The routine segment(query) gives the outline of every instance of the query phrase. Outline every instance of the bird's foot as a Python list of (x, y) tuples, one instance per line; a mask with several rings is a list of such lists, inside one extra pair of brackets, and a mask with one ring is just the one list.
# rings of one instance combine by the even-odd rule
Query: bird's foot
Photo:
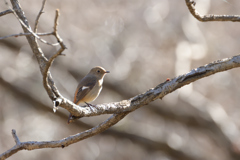
[(91, 110), (92, 111), (93, 111), (93, 107), (96, 107), (91, 104), (86, 102), (85, 103)]

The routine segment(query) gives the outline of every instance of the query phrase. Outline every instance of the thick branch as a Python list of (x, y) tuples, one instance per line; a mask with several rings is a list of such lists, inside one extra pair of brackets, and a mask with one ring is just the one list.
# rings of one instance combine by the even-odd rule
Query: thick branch
[(194, 0), (185, 0), (187, 6), (191, 14), (198, 20), (202, 22), (215, 21), (226, 21), (239, 22), (240, 20), (240, 16), (238, 15), (212, 15), (214, 14), (208, 15), (202, 15), (197, 11), (195, 7), (196, 3)]
[(108, 114), (119, 113), (127, 111), (133, 111), (140, 107), (160, 98), (161, 99), (166, 95), (170, 93), (183, 86), (205, 77), (209, 76), (216, 73), (228, 70), (233, 68), (240, 67), (240, 55), (216, 61), (211, 63), (192, 70), (188, 73), (179, 76), (169, 81), (163, 82), (165, 83), (160, 84), (154, 88), (150, 89), (144, 93), (138, 95), (132, 98), (120, 102), (116, 102), (96, 105), (93, 112), (87, 107), (78, 107), (68, 100), (64, 98), (60, 106), (68, 110), (73, 115), (77, 118), (93, 116), (104, 114)]

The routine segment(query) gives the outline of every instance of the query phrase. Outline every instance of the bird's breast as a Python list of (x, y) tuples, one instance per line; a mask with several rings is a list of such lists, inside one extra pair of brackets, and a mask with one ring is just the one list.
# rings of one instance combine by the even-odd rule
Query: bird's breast
[(101, 85), (102, 87), (103, 82), (103, 78), (98, 81), (100, 87)]
[(102, 89), (102, 86), (96, 85), (95, 85), (91, 91), (84, 97), (85, 102), (91, 102), (95, 100), (99, 95)]

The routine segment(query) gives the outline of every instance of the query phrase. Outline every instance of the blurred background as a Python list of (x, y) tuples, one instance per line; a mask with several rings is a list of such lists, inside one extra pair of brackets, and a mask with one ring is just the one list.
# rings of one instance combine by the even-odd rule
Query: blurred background
[[(58, 88), (63, 96), (72, 100), (79, 80), (88, 73), (91, 68), (99, 65), (112, 72), (105, 77), (103, 90), (98, 99), (92, 104), (114, 102), (130, 98), (158, 85), (167, 79), (186, 73), (195, 68), (219, 59), (230, 57), (239, 54), (240, 23), (226, 22), (199, 22), (190, 14), (184, 1), (174, 0), (78, 0), (58, 1), (48, 0), (39, 23), (39, 32), (51, 32), (53, 28), (55, 9), (60, 8), (59, 33), (68, 49), (63, 52), (67, 55), (56, 58), (51, 72)], [(232, 70), (216, 74), (183, 87), (165, 97), (139, 109), (130, 114), (113, 127), (100, 134), (64, 148), (50, 149), (43, 149), (31, 151), (21, 151), (12, 156), (8, 160), (22, 159), (27, 160), (54, 159), (109, 160), (143, 160), (147, 159), (156, 160), (202, 160), (209, 159), (213, 160), (240, 159), (240, 111), (239, 84), (240, 78), (239, 69)], [(54, 114), (52, 110), (52, 103), (42, 85), (42, 77), (36, 59), (33, 55), (25, 37), (14, 37), (0, 40), (0, 154), (16, 145), (11, 135), (11, 130), (15, 128), (21, 141), (42, 141), (57, 140), (83, 131), (96, 125), (111, 115), (106, 115), (80, 119), (73, 123), (67, 124), (68, 112), (61, 108)], [(196, 0), (196, 7), (201, 14), (214, 14), (239, 15), (240, 0)], [(0, 18), (0, 36), (4, 36), (23, 32), (19, 23), (11, 13)], [(21, 5), (32, 27), (42, 4), (40, 0), (20, 0)], [(55, 53), (58, 48), (39, 43), (48, 58)], [(0, 1), (0, 11), (6, 11), (7, 7), (3, 1)], [(52, 43), (56, 42), (55, 37), (41, 37)]]

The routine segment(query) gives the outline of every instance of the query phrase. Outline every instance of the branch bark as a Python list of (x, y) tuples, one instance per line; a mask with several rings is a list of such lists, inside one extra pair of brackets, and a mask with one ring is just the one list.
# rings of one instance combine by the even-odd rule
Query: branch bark
[(191, 14), (198, 20), (202, 22), (215, 21), (226, 21), (239, 22), (240, 20), (240, 16), (238, 15), (216, 15), (212, 14), (208, 15), (202, 15), (197, 11), (195, 7), (196, 3), (194, 0), (185, 0), (187, 6)]
[(119, 113), (127, 111), (133, 111), (157, 99), (162, 99), (163, 97), (181, 87), (200, 79), (211, 75), (220, 72), (228, 70), (233, 68), (240, 67), (240, 55), (215, 61), (204, 66), (202, 66), (192, 70), (189, 72), (183, 75), (181, 75), (177, 77), (165, 82), (158, 85), (154, 88), (150, 89), (144, 93), (138, 95), (132, 98), (118, 102), (109, 103), (96, 105), (94, 111), (92, 111), (87, 107), (75, 107), (74, 105), (73, 109), (69, 109), (72, 108), (67, 104), (70, 103), (67, 99), (63, 98), (63, 100), (60, 106), (68, 110), (73, 112), (72, 114), (76, 116), (77, 118), (93, 116), (104, 114), (108, 114)]
[[(110, 117), (110, 118), (96, 126), (90, 129), (85, 131), (68, 137), (57, 141), (42, 141), (40, 142), (36, 141), (20, 142), (15, 132), (17, 131), (13, 130), (12, 129), (12, 134), (14, 138), (16, 143), (16, 145), (12, 148), (5, 152), (0, 155), (0, 160), (3, 160), (7, 158), (21, 150), (31, 150), (45, 148), (62, 148), (66, 147), (71, 144), (78, 142), (84, 139), (88, 138), (104, 131), (110, 127), (114, 125), (119, 121), (125, 117), (128, 113), (123, 113), (119, 114), (115, 114)], [(17, 142), (16, 140), (17, 138), (18, 140)]]
[(0, 13), (0, 17), (5, 15), (8, 14), (13, 13), (13, 11), (9, 9), (8, 10), (1, 12)]
[[(9, 35), (2, 37), (0, 37), (0, 40), (12, 37), (26, 36), (33, 35), (30, 33), (18, 33), (20, 34), (15, 34)], [(49, 32), (47, 33), (36, 33), (36, 35), (41, 36), (46, 36), (53, 35), (53, 32)]]

